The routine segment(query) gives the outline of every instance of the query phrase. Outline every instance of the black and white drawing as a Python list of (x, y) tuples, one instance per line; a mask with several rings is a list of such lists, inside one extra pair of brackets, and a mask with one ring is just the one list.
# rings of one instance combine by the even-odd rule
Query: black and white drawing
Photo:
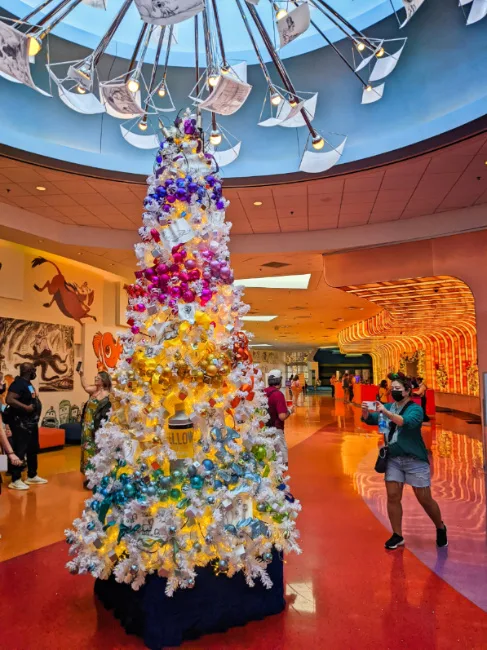
[(5, 23), (0, 22), (0, 72), (16, 81), (32, 87), (35, 87), (30, 73), (28, 50), (28, 39), (20, 32)]
[(253, 86), (242, 82), (229, 76), (221, 77), (216, 87), (207, 98), (200, 105), (201, 108), (221, 115), (231, 115), (240, 109), (247, 99)]
[(416, 12), (421, 7), (425, 0), (402, 0), (403, 5), (406, 13), (406, 17), (400, 26), (401, 28), (405, 26)]
[(137, 94), (132, 93), (127, 87), (125, 82), (114, 84), (100, 84), (100, 97), (105, 106), (108, 114), (123, 119), (140, 116), (145, 113), (137, 101)]
[(310, 26), (310, 19), (311, 21), (309, 4), (305, 2), (294, 10), (290, 12), (276, 22), (280, 39), (280, 46), (281, 48), (293, 41), (306, 31)]
[(168, 25), (178, 23), (188, 19), (194, 16), (203, 10), (205, 4), (204, 0), (134, 0), (141, 17), (144, 22), (155, 25)]

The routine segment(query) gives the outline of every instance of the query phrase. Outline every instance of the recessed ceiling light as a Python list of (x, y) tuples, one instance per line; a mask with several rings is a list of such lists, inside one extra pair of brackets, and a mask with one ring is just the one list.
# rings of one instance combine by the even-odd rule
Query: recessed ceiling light
[(263, 202), (262, 204), (262, 201), (255, 201), (254, 204), (254, 206), (258, 206), (256, 207), (262, 206)]
[(247, 316), (243, 316), (242, 320), (244, 321), (257, 322), (268, 322), (273, 320), (277, 318), (277, 315), (245, 315)]
[(312, 274), (305, 274), (301, 275), (295, 275), (240, 279), (235, 281), (235, 285), (251, 288), (291, 289), (307, 289), (311, 275)]
[(263, 343), (261, 344), (251, 344), (250, 346), (251, 348), (256, 347), (272, 347), (272, 345), (271, 344), (267, 344)]
[(46, 191), (46, 187), (42, 186), (38, 186), (35, 188), (39, 191)]
[(38, 242), (39, 243), (43, 243), (44, 240), (43, 239), (39, 239)]
[(83, 254), (80, 252), (78, 252), (77, 255), (80, 256)]

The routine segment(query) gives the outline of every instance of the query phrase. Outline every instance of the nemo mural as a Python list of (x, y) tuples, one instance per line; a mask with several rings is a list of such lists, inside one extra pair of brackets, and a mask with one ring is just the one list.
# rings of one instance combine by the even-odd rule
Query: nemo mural
[(67, 282), (59, 267), (53, 262), (42, 257), (37, 257), (32, 262), (32, 268), (48, 263), (54, 266), (56, 273), (51, 280), (47, 282), (41, 287), (34, 283), (34, 288), (40, 292), (47, 290), (52, 297), (51, 301), (42, 305), (48, 309), (55, 302), (62, 313), (67, 317), (72, 319), (81, 324), (83, 319), (90, 318), (96, 321), (96, 317), (89, 313), (94, 300), (94, 292), (85, 281), (81, 287), (75, 283)]
[(92, 341), (93, 349), (97, 359), (97, 368), (98, 372), (105, 371), (112, 371), (116, 366), (120, 358), (122, 351), (122, 345), (119, 338), (115, 340), (114, 336), (108, 332), (103, 333), (97, 332), (94, 336)]

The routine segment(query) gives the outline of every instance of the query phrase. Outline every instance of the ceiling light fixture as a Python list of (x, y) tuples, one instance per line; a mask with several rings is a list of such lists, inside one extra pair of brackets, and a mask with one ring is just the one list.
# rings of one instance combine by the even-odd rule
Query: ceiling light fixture
[(162, 98), (165, 97), (166, 93), (166, 89), (164, 83), (159, 87), (158, 92), (158, 96)]
[(322, 150), (325, 145), (325, 141), (323, 137), (322, 137), (318, 134), (317, 134), (313, 137), (312, 144), (313, 148), (316, 150)]
[(298, 289), (300, 290), (307, 289), (312, 274), (300, 274), (298, 275), (293, 275), (252, 278), (235, 280), (235, 285), (250, 288), (290, 289)]
[(28, 41), (28, 55), (31, 56), (35, 56), (39, 53), (42, 48), (42, 44), (41, 40), (33, 36), (29, 36)]
[(130, 92), (135, 93), (139, 90), (140, 85), (138, 80), (135, 78), (131, 78), (127, 83), (127, 87)]
[(259, 207), (263, 205), (262, 201), (255, 201), (254, 203), (254, 207), (255, 206)]
[(379, 58), (383, 57), (385, 53), (385, 50), (382, 46), (376, 53), (376, 57)]
[(221, 133), (217, 130), (213, 130), (211, 133), (210, 138), (210, 143), (214, 146), (218, 146), (222, 141), (222, 137)]
[(359, 41), (360, 42), (356, 42), (356, 47), (359, 52), (360, 52), (364, 51), (366, 46), (365, 45), (364, 43)]
[(268, 322), (273, 320), (277, 318), (277, 315), (247, 315), (242, 317), (243, 322), (244, 321), (255, 322)]
[(76, 91), (77, 93), (82, 95), (86, 94), (87, 91), (86, 90), (82, 85), (77, 85), (76, 87)]
[(46, 191), (46, 187), (42, 186), (38, 186), (37, 185), (36, 190), (41, 191)]
[(215, 74), (213, 74), (208, 77), (208, 83), (212, 88), (216, 87), (219, 82), (220, 78), (220, 76)]
[(283, 98), (280, 93), (278, 93), (275, 89), (271, 89), (270, 99), (272, 106), (276, 106), (280, 105), (283, 100)]
[(147, 121), (147, 117), (145, 115), (138, 123), (138, 128), (142, 131), (146, 131), (148, 127)]

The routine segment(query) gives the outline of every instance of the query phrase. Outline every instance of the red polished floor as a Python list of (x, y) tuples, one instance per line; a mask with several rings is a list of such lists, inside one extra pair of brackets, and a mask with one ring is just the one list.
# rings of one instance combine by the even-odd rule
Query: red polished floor
[[(389, 533), (367, 506), (354, 483), (357, 465), (377, 443), (375, 436), (358, 427), (356, 413), (349, 409), (334, 411), (330, 398), (312, 398), (308, 407), (301, 408), (294, 426), (295, 445), (289, 453), (293, 492), (302, 500), (303, 509), (300, 519), (303, 555), (287, 557), (285, 572), (289, 605), (283, 614), (221, 635), (210, 636), (183, 646), (189, 649), (263, 648), (267, 650), (312, 648), (349, 649), (379, 648), (384, 649), (408, 648), (421, 650), (458, 648), (487, 649), (487, 614), (441, 579), (407, 549), (388, 554), (382, 546)], [(8, 650), (66, 650), (143, 648), (141, 641), (125, 635), (112, 615), (97, 607), (93, 599), (93, 579), (70, 576), (63, 567), (67, 556), (65, 544), (60, 542), (0, 563), (0, 648)], [(314, 435), (309, 436), (312, 421), (322, 422), (316, 426)], [(3, 536), (8, 533), (3, 522)], [(66, 502), (71, 498), (67, 489)]]

